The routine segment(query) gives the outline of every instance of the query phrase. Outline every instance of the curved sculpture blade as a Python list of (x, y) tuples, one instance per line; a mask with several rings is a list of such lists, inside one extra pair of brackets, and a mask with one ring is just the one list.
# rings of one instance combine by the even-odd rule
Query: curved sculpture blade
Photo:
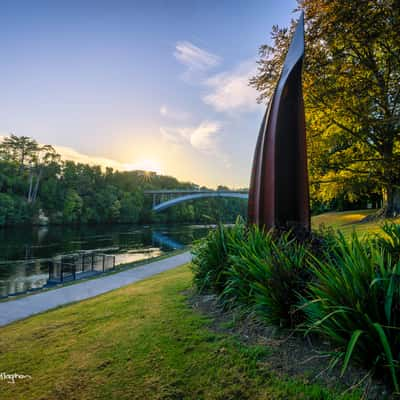
[(306, 145), (304, 109), (301, 80), (302, 66), (304, 55), (304, 21), (302, 12), (286, 57), (281, 75), (265, 114), (261, 125), (254, 155), (251, 180), (250, 184), (248, 213), (249, 221), (267, 229), (275, 228), (295, 228), (310, 231), (310, 223), (309, 196)]

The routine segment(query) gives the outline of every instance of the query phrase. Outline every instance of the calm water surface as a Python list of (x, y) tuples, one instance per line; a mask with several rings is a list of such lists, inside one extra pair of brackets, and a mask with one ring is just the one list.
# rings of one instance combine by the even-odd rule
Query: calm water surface
[(98, 225), (86, 227), (63, 227), (59, 226), (10, 228), (0, 229), (0, 297), (22, 292), (31, 289), (39, 288), (47, 283), (48, 275), (48, 266), (53, 257), (75, 253), (81, 251), (98, 251), (102, 253), (116, 255), (116, 265), (150, 258), (159, 256), (175, 249), (181, 248), (206, 235), (213, 226), (197, 225), (140, 226), (136, 225)]

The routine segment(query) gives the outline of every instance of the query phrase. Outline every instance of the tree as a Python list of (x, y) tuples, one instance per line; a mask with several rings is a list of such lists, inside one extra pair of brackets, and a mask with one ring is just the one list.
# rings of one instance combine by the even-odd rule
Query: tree
[(72, 189), (69, 189), (66, 195), (63, 211), (63, 216), (65, 221), (69, 223), (75, 223), (80, 222), (80, 218), (81, 216), (83, 203), (82, 199), (76, 191)]
[(0, 145), (0, 154), (3, 159), (17, 163), (19, 167), (20, 173), (26, 165), (32, 162), (38, 149), (38, 144), (35, 140), (28, 137), (23, 136), (19, 137), (15, 135), (11, 134), (10, 136), (5, 138)]
[(0, 158), (9, 163), (17, 165), (18, 169), (18, 173), (24, 179), (27, 175), (28, 179), (27, 199), (28, 203), (35, 203), (38, 193), (40, 184), (43, 174), (44, 168), (50, 165), (58, 165), (60, 161), (60, 157), (51, 145), (46, 145), (40, 146), (37, 141), (31, 138), (23, 136), (17, 136), (12, 134), (4, 139), (0, 145)]
[[(316, 196), (331, 196), (346, 186), (350, 196), (356, 196), (361, 188), (368, 186), (372, 191), (382, 190), (386, 199), (385, 216), (394, 216), (400, 213), (400, 37), (400, 7), (398, 1), (392, 0), (366, 1), (334, 0), (300, 0), (299, 7), (305, 11), (306, 25), (305, 35), (306, 43), (306, 56), (304, 66), (303, 83), (308, 137), (311, 184), (317, 187)], [(260, 92), (260, 100), (269, 99), (279, 75), (294, 24), (289, 28), (272, 27), (273, 45), (260, 48), (259, 73), (250, 81)]]
[(33, 203), (36, 201), (39, 189), (39, 187), (45, 168), (50, 166), (54, 167), (58, 169), (60, 158), (60, 156), (51, 145), (45, 145), (43, 146), (37, 146), (35, 151), (31, 159), (31, 164), (29, 170), (29, 178), (28, 203)]

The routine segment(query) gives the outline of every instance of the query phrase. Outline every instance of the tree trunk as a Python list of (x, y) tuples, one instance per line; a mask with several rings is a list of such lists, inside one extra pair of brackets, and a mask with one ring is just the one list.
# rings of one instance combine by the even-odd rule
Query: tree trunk
[(400, 195), (399, 176), (396, 170), (397, 165), (394, 165), (393, 154), (394, 145), (393, 140), (388, 134), (388, 138), (384, 145), (382, 154), (383, 158), (383, 170), (385, 179), (387, 179), (385, 187), (386, 201), (384, 205), (382, 215), (387, 218), (391, 218), (396, 217), (400, 215)]
[(30, 178), (29, 189), (27, 199), (28, 203), (31, 203), (32, 196), (33, 184), (33, 174), (31, 169), (30, 174)]
[(396, 217), (400, 215), (400, 187), (396, 185), (391, 185), (386, 188), (387, 198), (387, 203), (385, 209), (385, 216), (389, 218), (391, 218)]
[(41, 181), (42, 173), (43, 169), (41, 168), (37, 177), (36, 184), (33, 193), (32, 199), (32, 203), (34, 203), (36, 200), (38, 194), (40, 179)]

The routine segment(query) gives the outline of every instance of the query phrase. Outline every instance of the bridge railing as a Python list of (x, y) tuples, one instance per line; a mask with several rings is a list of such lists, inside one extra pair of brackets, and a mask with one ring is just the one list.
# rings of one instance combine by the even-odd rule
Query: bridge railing
[(94, 274), (105, 272), (115, 268), (115, 256), (101, 253), (89, 252), (91, 253), (80, 253), (71, 255), (63, 256), (57, 259), (53, 259), (49, 266), (49, 275), (48, 282), (49, 284), (56, 283), (62, 283), (66, 281), (76, 280)]
[(248, 190), (226, 190), (182, 189), (169, 189), (167, 190), (149, 190), (144, 192), (145, 194), (152, 195), (152, 205), (153, 211), (158, 211), (167, 208), (171, 205), (179, 203), (181, 201), (175, 201), (182, 197), (182, 201), (193, 200), (198, 198), (207, 197), (234, 197), (247, 198)]

